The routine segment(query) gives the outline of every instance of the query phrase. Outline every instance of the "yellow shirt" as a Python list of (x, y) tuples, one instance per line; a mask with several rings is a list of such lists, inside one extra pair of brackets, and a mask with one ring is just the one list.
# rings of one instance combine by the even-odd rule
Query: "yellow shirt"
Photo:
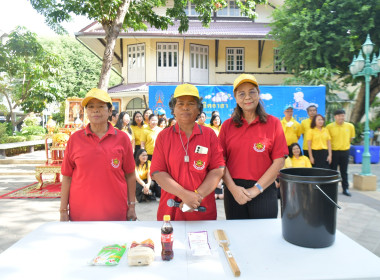
[(143, 125), (142, 127), (131, 125), (132, 130), (135, 138), (135, 143), (136, 145), (140, 145), (141, 144), (141, 140), (140, 140), (144, 129)]
[(149, 127), (145, 129), (144, 130), (141, 137), (140, 141), (143, 142), (145, 142), (145, 150), (146, 150), (148, 155), (152, 155), (154, 150), (155, 144), (155, 143), (157, 136), (161, 130), (157, 125), (153, 130)]
[(350, 148), (351, 139), (355, 137), (355, 130), (354, 126), (350, 123), (345, 122), (341, 125), (339, 125), (335, 122), (329, 124), (326, 128), (327, 128), (331, 136), (331, 142), (332, 150), (338, 151), (342, 151), (349, 150)]
[(293, 156), (292, 158), (288, 157), (286, 158), (284, 168), (293, 168), (304, 167), (311, 168), (312, 166), (308, 157), (304, 156), (300, 156), (297, 160), (297, 158)]
[(281, 121), (282, 127), (283, 128), (287, 144), (289, 146), (294, 143), (297, 143), (299, 138), (301, 134), (301, 125), (292, 117), (290, 121), (288, 122), (284, 117)]
[(150, 169), (151, 161), (148, 160), (148, 164), (147, 169), (145, 164), (141, 165), (140, 164), (137, 168), (136, 166), (135, 168), (141, 180), (147, 180), (148, 176), (148, 173)]
[(208, 126), (212, 129), (213, 129), (217, 136), (218, 136), (220, 131), (221, 125), (219, 127), (211, 126), (212, 125)]
[(306, 137), (308, 130), (310, 130), (311, 119), (309, 118), (304, 120), (301, 123), (301, 134), (303, 134), (303, 147), (302, 145), (303, 150), (308, 150), (308, 147)]
[[(210, 127), (212, 127), (208, 124), (204, 123), (205, 124), (200, 124), (201, 126)], [(198, 121), (197, 123), (199, 124)]]
[(331, 139), (328, 129), (324, 127), (320, 130), (319, 129), (315, 127), (316, 128), (310, 129), (307, 133), (306, 137), (306, 141), (312, 140), (311, 141), (311, 149), (314, 150), (326, 150), (328, 149), (327, 142), (328, 140), (332, 140)]
[(122, 131), (124, 131), (128, 136), (131, 142), (133, 141), (131, 140), (135, 140), (135, 136), (132, 128), (131, 130), (132, 134), (131, 135), (125, 127)]

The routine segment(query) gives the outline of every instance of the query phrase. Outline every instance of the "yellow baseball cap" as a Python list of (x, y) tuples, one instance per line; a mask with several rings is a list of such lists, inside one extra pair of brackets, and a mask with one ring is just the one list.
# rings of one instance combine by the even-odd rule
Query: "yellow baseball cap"
[(246, 82), (252, 83), (253, 84), (257, 86), (259, 86), (257, 81), (255, 77), (253, 75), (247, 74), (242, 74), (236, 78), (233, 84), (233, 91), (235, 92), (236, 89), (242, 84)]
[(200, 99), (198, 90), (194, 85), (188, 84), (181, 84), (176, 87), (173, 98), (177, 98), (181, 96), (193, 96), (198, 98), (199, 100), (199, 97)]
[(94, 88), (87, 93), (85, 97), (82, 101), (82, 106), (85, 107), (90, 100), (95, 98), (106, 103), (111, 103), (112, 105), (112, 100), (108, 93), (102, 89)]

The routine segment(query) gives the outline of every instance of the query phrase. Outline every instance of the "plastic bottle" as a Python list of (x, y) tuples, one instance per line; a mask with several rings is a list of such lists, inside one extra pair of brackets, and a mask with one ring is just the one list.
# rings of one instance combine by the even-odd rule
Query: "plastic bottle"
[(161, 235), (162, 253), (161, 251), (162, 260), (167, 261), (171, 260), (174, 256), (173, 247), (173, 228), (170, 222), (170, 215), (164, 215), (164, 222), (162, 227), (161, 228)]

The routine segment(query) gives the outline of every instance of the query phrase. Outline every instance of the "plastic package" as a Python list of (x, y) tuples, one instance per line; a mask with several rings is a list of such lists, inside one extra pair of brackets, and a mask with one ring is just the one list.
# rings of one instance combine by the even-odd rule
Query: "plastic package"
[(128, 252), (128, 264), (131, 266), (139, 266), (148, 265), (152, 262), (153, 262), (155, 256), (154, 251), (154, 243), (151, 239), (147, 239), (140, 243), (133, 241)]
[(114, 245), (109, 245), (102, 248), (100, 252), (97, 255), (91, 262), (92, 265), (101, 265), (110, 266), (117, 265), (125, 252), (126, 248), (126, 244), (121, 245), (117, 244), (112, 244)]

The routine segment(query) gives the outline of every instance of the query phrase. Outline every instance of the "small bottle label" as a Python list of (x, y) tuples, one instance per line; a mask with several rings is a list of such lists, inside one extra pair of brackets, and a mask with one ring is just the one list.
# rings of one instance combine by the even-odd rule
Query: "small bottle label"
[(161, 234), (161, 242), (168, 243), (168, 242), (172, 242), (173, 240), (173, 233), (169, 233), (171, 234)]

